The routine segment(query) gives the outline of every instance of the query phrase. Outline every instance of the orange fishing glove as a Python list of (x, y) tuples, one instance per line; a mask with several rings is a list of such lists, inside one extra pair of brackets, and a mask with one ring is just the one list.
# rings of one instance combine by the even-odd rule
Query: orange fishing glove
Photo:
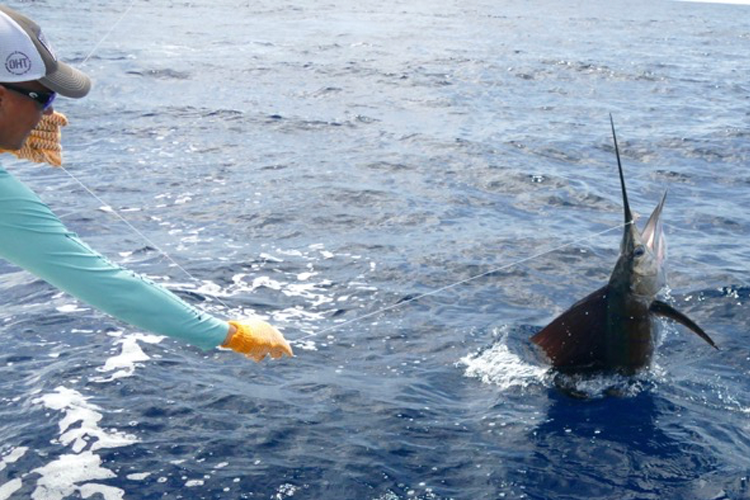
[(61, 127), (68, 125), (68, 119), (62, 114), (55, 111), (51, 114), (45, 114), (26, 140), (22, 148), (18, 150), (8, 150), (0, 149), (0, 152), (9, 152), (23, 159), (39, 163), (45, 162), (55, 166), (62, 166)]
[(262, 361), (268, 353), (272, 358), (277, 359), (281, 357), (285, 354), (290, 357), (294, 355), (289, 344), (278, 330), (269, 324), (257, 318), (250, 318), (241, 323), (234, 321), (229, 321), (229, 324), (235, 327), (236, 331), (228, 343), (222, 346), (243, 354), (257, 362)]

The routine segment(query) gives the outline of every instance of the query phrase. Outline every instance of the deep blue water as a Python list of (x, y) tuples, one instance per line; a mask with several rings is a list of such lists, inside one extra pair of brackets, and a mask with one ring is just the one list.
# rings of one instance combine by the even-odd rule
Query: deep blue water
[[(403, 499), (750, 499), (750, 399), (748, 333), (750, 202), (750, 6), (670, 2), (517, 1), (413, 2), (274, 1), (158, 2), (70, 2), (38, 0), (9, 2), (41, 23), (61, 56), (85, 69), (96, 81), (90, 97), (56, 104), (71, 120), (64, 137), (66, 168), (114, 210), (105, 208), (63, 171), (2, 158), (3, 165), (38, 192), (91, 246), (223, 318), (262, 313), (294, 340), (297, 358), (257, 365), (228, 352), (208, 352), (134, 330), (67, 297), (27, 274), (0, 261), (0, 499), (124, 498)], [(616, 120), (632, 207), (646, 217), (668, 188), (669, 297), (704, 328), (722, 348), (716, 352), (686, 330), (666, 323), (653, 369), (634, 378), (601, 377), (577, 382), (589, 399), (574, 399), (555, 389), (554, 376), (527, 340), (547, 322), (607, 279), (616, 260), (620, 231), (597, 234), (621, 223), (621, 200), (607, 114)], [(408, 302), (412, 298), (488, 272), (487, 276)], [(139, 229), (151, 244), (117, 219), (113, 210)], [(161, 248), (191, 275), (184, 273), (153, 246)]]

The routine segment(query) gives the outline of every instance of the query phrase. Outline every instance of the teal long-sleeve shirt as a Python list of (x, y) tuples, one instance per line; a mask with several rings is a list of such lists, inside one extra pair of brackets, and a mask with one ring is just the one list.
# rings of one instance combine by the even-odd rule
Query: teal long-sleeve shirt
[(0, 256), (86, 303), (138, 328), (183, 340), (202, 349), (208, 349), (220, 345), (224, 340), (230, 327), (227, 323), (189, 305), (164, 288), (137, 274), (113, 263), (92, 249), (64, 226), (57, 216), (28, 188), (0, 166)]

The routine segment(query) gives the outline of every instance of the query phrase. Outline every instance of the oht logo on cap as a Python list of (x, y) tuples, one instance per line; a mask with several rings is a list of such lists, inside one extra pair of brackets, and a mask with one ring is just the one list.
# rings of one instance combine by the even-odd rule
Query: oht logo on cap
[(6, 58), (5, 67), (8, 72), (14, 75), (22, 75), (28, 73), (31, 69), (32, 64), (30, 58), (21, 52), (15, 51)]

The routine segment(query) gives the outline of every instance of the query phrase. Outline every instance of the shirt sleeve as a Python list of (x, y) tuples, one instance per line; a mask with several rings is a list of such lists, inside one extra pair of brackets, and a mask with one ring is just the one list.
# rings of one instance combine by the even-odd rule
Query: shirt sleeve
[(229, 328), (227, 323), (189, 305), (169, 291), (146, 278), (113, 263), (92, 249), (64, 226), (57, 216), (28, 188), (0, 166), (0, 256), (29, 271), (51, 284), (86, 303), (136, 327), (155, 333), (180, 339), (203, 349), (215, 347), (224, 341)]

